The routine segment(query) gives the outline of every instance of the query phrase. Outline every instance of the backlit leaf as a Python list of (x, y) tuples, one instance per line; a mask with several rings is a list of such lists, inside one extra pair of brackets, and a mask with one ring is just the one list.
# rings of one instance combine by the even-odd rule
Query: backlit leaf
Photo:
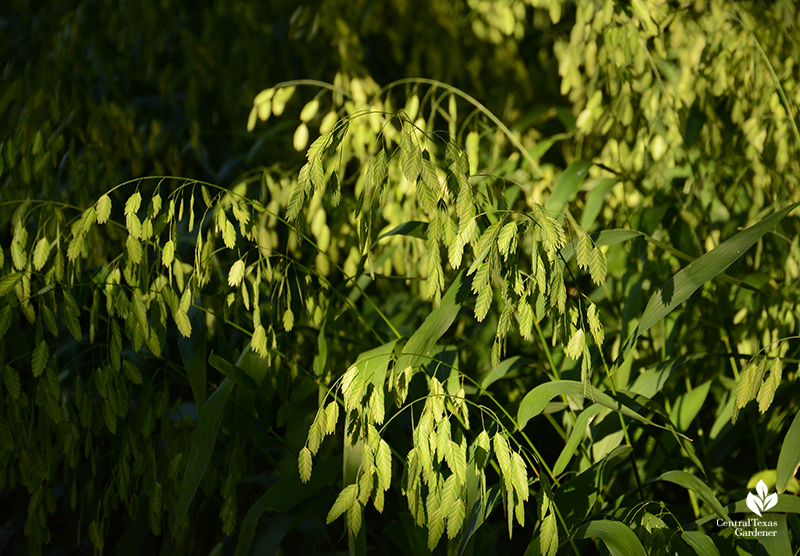
[(264, 328), (262, 325), (258, 325), (254, 331), (251, 341), (251, 345), (254, 351), (262, 358), (267, 357), (266, 333)]
[(292, 221), (296, 220), (303, 206), (305, 198), (305, 194), (302, 186), (299, 184), (294, 186), (287, 208), (287, 220)]
[(141, 194), (137, 191), (132, 195), (130, 196), (126, 202), (125, 206), (124, 211), (125, 216), (132, 215), (137, 213), (140, 207), (141, 203)]
[(33, 261), (34, 268), (38, 271), (43, 268), (49, 255), (51, 246), (46, 237), (41, 237), (37, 243), (34, 250)]
[(306, 447), (304, 447), (300, 452), (298, 459), (298, 468), (301, 480), (304, 483), (309, 481), (312, 473), (312, 456), (311, 451)]
[(579, 235), (575, 249), (576, 262), (580, 268), (588, 268), (591, 258), (592, 247), (590, 238), (587, 234), (581, 233)]
[(602, 252), (599, 247), (595, 247), (591, 253), (589, 265), (590, 274), (594, 283), (598, 285), (604, 282), (607, 270), (605, 256)]
[(491, 306), (493, 298), (493, 290), (490, 286), (486, 286), (479, 292), (475, 307), (475, 317), (478, 322), (482, 322), (488, 313), (489, 309)]
[(161, 256), (162, 263), (165, 267), (169, 268), (172, 264), (174, 260), (174, 254), (175, 246), (173, 240), (167, 241), (162, 250), (162, 258)]
[(137, 215), (135, 213), (126, 215), (126, 227), (129, 233), (133, 238), (138, 239), (142, 237), (142, 225)]
[(381, 439), (379, 445), (376, 455), (375, 460), (378, 481), (378, 485), (381, 490), (386, 490), (391, 486), (392, 468), (391, 450), (388, 444), (385, 440)]
[(438, 491), (434, 489), (428, 493), (426, 501), (428, 536), (428, 549), (433, 550), (439, 542), (444, 531), (445, 527), (445, 521), (444, 516), (446, 510), (443, 506), (443, 500)]
[(565, 351), (566, 353), (571, 359), (576, 360), (582, 355), (585, 344), (585, 338), (583, 329), (577, 328), (570, 339), (567, 347)]
[(95, 208), (95, 212), (96, 220), (98, 224), (105, 224), (108, 220), (110, 216), (112, 205), (110, 197), (106, 194), (105, 194), (100, 197), (96, 203)]
[(594, 303), (590, 303), (587, 312), (587, 318), (592, 336), (596, 345), (598, 346), (602, 346), (604, 339), (604, 330), (599, 318), (596, 305)]
[(302, 122), (307, 122), (311, 120), (317, 114), (319, 107), (319, 100), (316, 98), (306, 104), (301, 111), (299, 117)]
[(243, 260), (239, 259), (230, 267), (228, 278), (228, 282), (229, 286), (234, 287), (238, 287), (243, 279), (245, 268), (245, 264)]
[(542, 556), (554, 556), (557, 554), (558, 546), (558, 531), (555, 513), (551, 509), (544, 518), (542, 522), (539, 541), (540, 545), (540, 549)]
[(177, 327), (182, 336), (189, 338), (191, 335), (192, 329), (190, 320), (186, 311), (181, 309), (177, 310), (179, 311), (173, 313), (173, 317), (175, 321)]
[(361, 527), (363, 516), (363, 509), (360, 502), (358, 501), (348, 507), (346, 516), (347, 526), (349, 534), (355, 536), (359, 531)]
[(285, 331), (289, 332), (293, 329), (294, 323), (294, 315), (291, 308), (287, 308), (284, 312), (283, 317), (283, 324)]
[(235, 247), (236, 237), (236, 233), (234, 225), (226, 219), (223, 226), (222, 234), (223, 240), (227, 248), (232, 249)]
[(309, 136), (308, 126), (303, 122), (297, 127), (293, 136), (293, 145), (296, 151), (303, 151), (307, 145)]
[(512, 477), (511, 459), (511, 455), (508, 442), (502, 434), (498, 432), (494, 435), (493, 442), (494, 450), (504, 479), (510, 483), (511, 475)]
[(449, 539), (455, 539), (461, 530), (464, 521), (465, 513), (465, 508), (464, 501), (460, 498), (456, 498), (450, 505), (447, 517), (447, 534)]
[(513, 247), (515, 242), (517, 231), (517, 224), (514, 220), (507, 222), (498, 235), (497, 244), (501, 255), (506, 259), (508, 258), (510, 247)]
[(358, 487), (355, 483), (347, 486), (341, 491), (337, 497), (326, 518), (326, 523), (331, 523), (340, 516), (352, 506), (356, 500), (358, 493)]

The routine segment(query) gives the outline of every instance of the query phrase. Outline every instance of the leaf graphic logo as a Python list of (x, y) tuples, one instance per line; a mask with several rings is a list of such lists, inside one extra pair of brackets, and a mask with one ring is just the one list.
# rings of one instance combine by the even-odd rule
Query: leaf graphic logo
[(752, 493), (749, 493), (746, 500), (746, 504), (751, 511), (760, 517), (763, 517), (761, 512), (765, 512), (777, 504), (777, 492), (767, 496), (768, 489), (763, 480), (760, 480), (756, 488), (758, 496)]

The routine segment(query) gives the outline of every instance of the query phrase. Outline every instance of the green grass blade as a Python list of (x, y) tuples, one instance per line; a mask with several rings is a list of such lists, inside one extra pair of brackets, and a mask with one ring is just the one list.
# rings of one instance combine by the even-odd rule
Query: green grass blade
[(463, 273), (461, 271), (442, 299), (440, 305), (432, 311), (420, 327), (411, 337), (404, 347), (401, 354), (398, 358), (396, 368), (401, 371), (408, 367), (415, 368), (428, 362), (435, 344), (449, 328), (457, 316), (468, 288), (463, 286)]
[(769, 556), (793, 556), (792, 548), (789, 538), (789, 533), (787, 525), (787, 514), (770, 514), (768, 513), (764, 516), (770, 521), (775, 521), (777, 524), (775, 531), (775, 536), (763, 536), (759, 537), (759, 542)]
[(423, 240), (427, 238), (427, 233), (428, 223), (419, 221), (407, 221), (380, 235), (374, 242), (373, 247), (382, 239), (397, 235), (417, 238)]
[(548, 211), (558, 213), (562, 212), (570, 197), (584, 181), (588, 174), (588, 170), (592, 166), (591, 162), (584, 160), (579, 160), (569, 165), (559, 179), (553, 192), (547, 200), (545, 207)]
[(188, 454), (186, 471), (182, 485), (172, 533), (174, 537), (182, 522), (191, 502), (201, 482), (212, 456), (225, 407), (235, 384), (229, 378), (225, 378), (218, 388), (212, 395), (200, 413), (198, 426), (193, 436), (191, 447)]
[(360, 376), (364, 377), (365, 382), (371, 383), (377, 387), (383, 388), (387, 370), (392, 358), (394, 347), (398, 340), (393, 340), (377, 348), (362, 353), (357, 357), (356, 365), (359, 369)]
[(588, 424), (604, 407), (600, 404), (593, 404), (582, 411), (574, 423), (573, 428), (564, 448), (558, 458), (553, 468), (553, 475), (559, 475), (564, 471), (574, 455), (575, 455), (579, 444), (586, 434), (586, 428)]
[[(613, 229), (592, 233), (590, 236), (595, 245), (600, 246), (609, 246), (621, 243), (637, 237), (641, 237), (649, 243), (677, 258), (692, 263), (697, 259), (638, 230), (620, 229)], [(759, 288), (737, 279), (731, 277), (723, 273), (718, 277), (727, 283), (745, 288), (756, 292), (768, 290), (763, 285)], [(565, 262), (571, 260), (574, 255), (575, 247), (577, 243), (577, 239), (570, 242), (563, 247), (560, 252)]]
[(244, 370), (230, 362), (217, 355), (212, 353), (209, 357), (209, 363), (222, 374), (229, 378), (238, 385), (248, 391), (254, 392), (258, 391), (258, 386), (252, 377), (247, 374)]
[(599, 538), (606, 546), (612, 556), (647, 556), (642, 545), (634, 532), (626, 525), (619, 522), (606, 520), (598, 521), (592, 521), (582, 526), (575, 531), (574, 538), (578, 539)]
[(673, 470), (656, 477), (648, 482), (653, 482), (661, 480), (668, 481), (693, 491), (707, 504), (712, 508), (717, 515), (727, 521), (731, 521), (730, 517), (709, 487), (699, 478), (683, 471)]
[(713, 542), (711, 538), (704, 533), (697, 531), (687, 531), (682, 533), (681, 537), (694, 551), (699, 556), (721, 556), (716, 546)]
[(702, 384), (693, 388), (692, 390), (678, 397), (673, 406), (672, 422), (676, 424), (679, 430), (686, 431), (695, 419), (704, 405), (713, 380), (708, 380)]
[(491, 384), (503, 378), (509, 373), (529, 363), (529, 360), (520, 356), (514, 356), (502, 361), (501, 361), (496, 369), (491, 370), (485, 375), (481, 381), (481, 389), (486, 390)]
[(773, 214), (727, 240), (714, 249), (703, 255), (678, 272), (651, 296), (635, 334), (638, 337), (680, 305), (705, 283), (723, 272), (740, 257), (774, 226), (800, 204), (796, 203)]
[(536, 387), (524, 397), (519, 407), (517, 417), (518, 426), (521, 431), (530, 419), (542, 413), (549, 402), (554, 398), (563, 394), (576, 394), (585, 395), (586, 398), (643, 423), (664, 428), (643, 417), (605, 393), (590, 385), (586, 385), (579, 381), (564, 381), (547, 382)]
[(778, 493), (784, 492), (792, 478), (794, 477), (800, 464), (800, 412), (798, 412), (791, 425), (782, 445), (777, 464), (777, 473), (776, 486)]
[(587, 231), (591, 228), (600, 212), (605, 201), (605, 197), (614, 185), (620, 182), (620, 178), (606, 178), (599, 180), (592, 190), (586, 196), (585, 205), (581, 216), (580, 227)]

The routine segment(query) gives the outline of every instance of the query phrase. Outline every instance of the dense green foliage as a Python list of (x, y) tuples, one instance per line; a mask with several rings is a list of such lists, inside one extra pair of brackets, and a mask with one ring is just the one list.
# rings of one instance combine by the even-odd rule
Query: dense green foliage
[[(800, 421), (796, 417), (800, 277), (799, 162), (797, 46), (791, 31), (800, 20), (794, 3), (633, 0), (627, 4), (596, 0), (321, 2), (317, 7), (232, 1), (190, 7), (169, 0), (153, 4), (90, 2), (14, 3), (0, 33), (5, 60), (0, 106), (0, 501), (9, 511), (0, 531), (0, 547), (13, 553), (314, 554), (698, 554), (791, 554), (800, 544), (800, 486), (793, 476), (800, 461)], [(749, 538), (723, 523), (751, 517), (755, 485), (771, 537)], [(772, 508), (759, 481), (779, 494)]]

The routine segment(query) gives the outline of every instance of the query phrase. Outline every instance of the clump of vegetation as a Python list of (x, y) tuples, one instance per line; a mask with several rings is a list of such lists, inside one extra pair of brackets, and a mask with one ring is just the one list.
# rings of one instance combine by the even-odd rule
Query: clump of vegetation
[[(793, 3), (549, 2), (427, 2), (425, 10), (397, 1), (378, 7), (254, 8), (242, 2), (190, 13), (164, 2), (139, 16), (153, 25), (134, 29), (124, 7), (99, 30), (94, 12), (59, 6), (12, 21), (0, 143), (0, 489), (9, 509), (0, 547), (19, 552), (237, 553), (531, 554), (790, 554), (798, 541), (800, 426), (792, 401), (797, 387), (800, 238), (796, 105), (800, 99), (789, 23), (799, 18)], [(231, 52), (249, 52), (281, 31), (287, 34), (273, 61), (234, 64)], [(110, 40), (134, 54), (121, 67), (98, 46)], [(229, 33), (233, 21), (241, 31), (226, 50), (208, 47)], [(392, 29), (436, 28), (412, 42)], [(310, 79), (286, 75), (286, 60), (296, 60)], [(465, 66), (470, 81), (460, 81), (444, 52)], [(167, 25), (162, 10), (174, 10), (182, 30)], [(18, 44), (28, 44), (36, 55), (23, 65)], [(760, 524), (744, 523), (756, 506), (764, 512)], [(43, 59), (53, 60), (55, 73), (36, 73)], [(44, 42), (35, 31), (61, 28)], [(92, 77), (97, 90), (74, 85)]]

